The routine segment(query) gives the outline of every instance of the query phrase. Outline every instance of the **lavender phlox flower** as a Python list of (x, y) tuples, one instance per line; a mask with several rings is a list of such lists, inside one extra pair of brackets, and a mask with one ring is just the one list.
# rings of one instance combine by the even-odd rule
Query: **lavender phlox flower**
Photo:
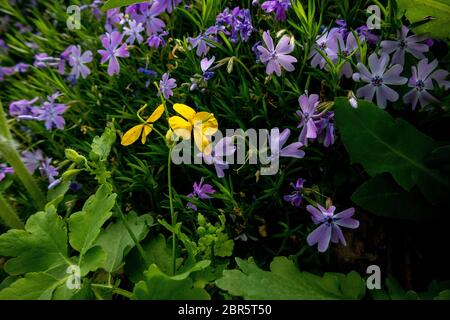
[[(172, 78), (169, 78), (169, 74), (168, 73), (164, 73), (160, 82), (159, 83), (159, 87), (160, 91), (165, 99), (169, 99), (173, 94), (172, 88), (173, 89), (177, 87), (176, 82), (176, 80)], [(159, 95), (161, 93), (158, 93), (158, 97)]]
[(388, 54), (394, 53), (392, 60), (393, 65), (397, 64), (404, 65), (405, 57), (405, 51), (411, 54), (417, 59), (424, 59), (425, 57), (423, 53), (429, 51), (428, 45), (424, 43), (420, 43), (428, 38), (428, 34), (418, 35), (414, 35), (408, 36), (409, 31), (410, 31), (408, 27), (404, 26), (398, 31), (396, 41), (388, 40), (382, 41), (381, 44), (382, 51)]
[(33, 116), (22, 115), (24, 116), (18, 116), (19, 119), (28, 120), (33, 120), (44, 121), (46, 129), (50, 131), (55, 128), (60, 129), (64, 129), (65, 121), (62, 115), (67, 109), (67, 105), (55, 102), (56, 98), (61, 94), (56, 93), (48, 97), (48, 101), (44, 102), (41, 107), (34, 107), (32, 110)]
[(403, 70), (403, 66), (396, 64), (388, 68), (389, 63), (389, 58), (388, 54), (383, 52), (380, 57), (376, 53), (370, 54), (368, 61), (370, 72), (364, 64), (358, 62), (357, 66), (359, 73), (353, 74), (353, 81), (362, 81), (368, 83), (368, 84), (358, 89), (356, 95), (370, 101), (372, 101), (375, 94), (376, 94), (377, 104), (379, 107), (384, 109), (389, 101), (393, 102), (398, 100), (399, 96), (397, 92), (387, 86), (390, 85), (401, 85), (406, 83), (409, 79), (399, 76)]
[(355, 30), (358, 35), (358, 36), (362, 42), (366, 41), (369, 44), (374, 46), (378, 43), (379, 39), (379, 37), (371, 32), (371, 30), (365, 25), (359, 27)]
[(206, 57), (201, 60), (200, 65), (203, 75), (204, 80), (207, 81), (211, 79), (214, 75), (214, 72), (209, 70), (214, 62), (215, 60), (215, 56), (214, 56), (210, 59), (209, 59)]
[(45, 68), (49, 66), (54, 67), (58, 67), (60, 63), (60, 59), (58, 58), (48, 56), (48, 54), (46, 53), (39, 53), (34, 56), (35, 60), (34, 61), (33, 66), (39, 68)]
[(435, 80), (438, 86), (447, 90), (450, 88), (450, 82), (445, 80), (449, 73), (448, 71), (442, 69), (434, 70), (438, 67), (438, 62), (436, 59), (429, 63), (428, 64), (428, 59), (424, 59), (419, 62), (417, 66), (412, 66), (412, 75), (408, 82), (408, 87), (413, 88), (403, 97), (403, 101), (407, 104), (411, 104), (414, 111), (419, 101), (421, 108), (429, 104), (438, 102), (439, 101), (426, 90), (433, 90), (433, 80)]
[(327, 63), (326, 59), (320, 54), (319, 50), (330, 58), (331, 61), (336, 61), (338, 52), (336, 50), (336, 38), (339, 33), (339, 28), (333, 28), (329, 31), (327, 31), (318, 37), (316, 41), (311, 50), (309, 57), (311, 59), (311, 66), (315, 68), (320, 67), (318, 68), (323, 69)]
[(273, 39), (271, 38), (270, 33), (267, 31), (263, 33), (263, 39), (266, 47), (258, 46), (257, 48), (260, 53), (260, 59), (262, 63), (266, 64), (266, 73), (269, 75), (274, 73), (278, 76), (282, 76), (281, 75), (282, 68), (289, 72), (293, 71), (295, 68), (292, 63), (296, 63), (298, 59), (288, 54), (294, 51), (294, 42), (292, 38), (284, 34), (279, 41), (276, 47), (274, 47)]
[(30, 66), (29, 64), (21, 62), (20, 62), (13, 66), (14, 72), (23, 73), (27, 72)]
[[(357, 41), (353, 33), (348, 33), (345, 41), (342, 33), (337, 32), (335, 36), (335, 41), (331, 41), (329, 44), (329, 49), (337, 54), (336, 58), (340, 56), (344, 59), (351, 55), (355, 51), (358, 49)], [(347, 78), (351, 78), (353, 73), (352, 67), (350, 62), (346, 61), (343, 65), (340, 72), (340, 76), (344, 75)]]
[(289, 0), (269, 0), (271, 1), (266, 1), (262, 3), (261, 8), (267, 13), (275, 12), (275, 19), (279, 21), (283, 21), (286, 20), (286, 13), (289, 9), (291, 6), (291, 1)]
[(305, 152), (299, 149), (305, 144), (297, 141), (286, 146), (284, 146), (289, 138), (291, 133), (290, 129), (285, 129), (280, 133), (278, 128), (273, 128), (269, 137), (269, 145), (271, 154), (269, 158), (272, 161), (276, 161), (280, 157), (290, 157), (299, 159), (305, 157)]
[[(203, 199), (201, 200), (213, 198), (210, 195), (215, 193), (217, 191), (209, 184), (204, 184), (204, 178), (202, 177), (199, 183), (195, 182), (194, 181), (193, 188), (193, 192), (187, 195), (187, 197), (197, 199)], [(190, 208), (196, 211), (197, 210), (197, 206), (190, 202), (186, 205)]]
[(111, 9), (107, 10), (106, 15), (105, 28), (108, 33), (112, 33), (113, 31), (117, 31), (117, 25), (120, 24), (123, 18), (123, 13), (120, 12), (120, 8), (113, 8), (115, 9)]
[(346, 246), (346, 241), (342, 232), (341, 227), (355, 229), (359, 227), (359, 221), (351, 217), (356, 213), (353, 207), (336, 214), (333, 213), (336, 209), (333, 205), (327, 209), (318, 204), (316, 208), (310, 205), (307, 206), (307, 211), (312, 215), (312, 219), (315, 225), (321, 225), (310, 233), (307, 238), (307, 243), (311, 246), (318, 244), (318, 252), (324, 252), (328, 249), (330, 241), (334, 243), (340, 243)]
[(170, 13), (183, 1), (181, 0), (155, 0), (154, 3), (156, 4), (154, 4), (160, 12), (166, 11), (169, 13)]
[(222, 12), (217, 15), (216, 20), (216, 26), (222, 26), (226, 28), (222, 32), (227, 35), (230, 35), (230, 39), (233, 43), (237, 41), (239, 35), (244, 42), (248, 41), (254, 29), (252, 25), (251, 14), (249, 9), (240, 9), (239, 7), (235, 7), (232, 11), (228, 7)]
[(42, 150), (38, 149), (39, 150), (31, 151), (26, 151), (22, 152), (21, 157), (22, 160), (30, 173), (34, 173), (41, 165), (42, 161), (44, 161), (44, 158)]
[(57, 67), (59, 73), (62, 75), (65, 73), (65, 68), (66, 64), (69, 60), (71, 54), (75, 47), (74, 45), (70, 45), (60, 54), (59, 61)]
[(69, 57), (69, 64), (72, 66), (71, 75), (78, 79), (80, 75), (84, 78), (86, 78), (90, 73), (90, 69), (84, 64), (91, 62), (93, 58), (92, 57), (92, 52), (88, 50), (83, 53), (81, 53), (81, 48), (78, 44), (77, 46), (74, 46)]
[(319, 102), (319, 97), (317, 94), (313, 94), (309, 95), (306, 93), (299, 97), (298, 101), (301, 109), (296, 112), (301, 121), (297, 128), (302, 128), (298, 139), (302, 144), (307, 145), (308, 143), (308, 139), (316, 139), (318, 135), (319, 128), (317, 126), (316, 121), (319, 121), (323, 115), (323, 113), (319, 113), (317, 109)]
[(334, 112), (325, 112), (321, 117), (319, 121), (315, 123), (319, 133), (317, 137), (318, 141), (324, 145), (326, 147), (328, 147), (334, 144), (335, 139), (334, 128), (334, 121), (333, 123), (334, 116)]
[(123, 36), (119, 31), (114, 31), (110, 34), (106, 34), (101, 37), (101, 41), (103, 46), (106, 50), (98, 50), (98, 52), (102, 57), (100, 62), (104, 63), (109, 60), (108, 70), (108, 74), (111, 76), (115, 74), (119, 74), (120, 70), (120, 66), (117, 58), (119, 57), (124, 58), (129, 57), (129, 54), (126, 43), (121, 44)]
[(132, 44), (136, 41), (136, 39), (139, 44), (143, 42), (143, 38), (141, 34), (142, 31), (144, 31), (144, 27), (143, 27), (142, 23), (139, 23), (135, 20), (129, 20), (128, 23), (129, 26), (124, 26), (124, 30), (123, 35), (128, 37), (126, 41), (128, 44)]
[(157, 49), (158, 48), (166, 45), (166, 41), (165, 41), (164, 37), (168, 35), (168, 32), (164, 31), (161, 31), (163, 32), (153, 34), (147, 39), (147, 43), (149, 47)]
[(298, 178), (295, 184), (291, 183), (291, 185), (294, 190), (291, 194), (283, 196), (284, 201), (291, 203), (292, 206), (296, 207), (300, 207), (302, 200), (302, 191), (305, 180), (301, 178)]
[(151, 36), (155, 33), (163, 31), (165, 27), (165, 22), (158, 17), (163, 11), (159, 5), (158, 7), (158, 3), (154, 2), (155, 3), (141, 3), (139, 6), (139, 10), (140, 14), (136, 17), (136, 21), (144, 26), (146, 31), (147, 36)]
[(211, 153), (207, 155), (204, 153), (199, 153), (197, 156), (201, 157), (202, 156), (205, 162), (210, 165), (214, 165), (216, 171), (217, 177), (221, 178), (224, 177), (224, 170), (228, 169), (229, 165), (224, 158), (225, 158), (234, 154), (237, 148), (233, 145), (233, 141), (232, 137), (224, 137), (217, 142), (212, 149)]
[(9, 106), (9, 112), (10, 116), (14, 117), (26, 115), (33, 115), (32, 111), (35, 106), (34, 105), (38, 99), (38, 97), (33, 98), (35, 99), (29, 100), (24, 100), (26, 99), (11, 102)]

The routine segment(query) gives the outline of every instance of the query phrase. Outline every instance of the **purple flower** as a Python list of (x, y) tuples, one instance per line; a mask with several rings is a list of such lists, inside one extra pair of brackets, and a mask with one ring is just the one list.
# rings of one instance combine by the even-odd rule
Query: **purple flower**
[(305, 156), (305, 152), (299, 149), (304, 145), (300, 142), (296, 142), (292, 143), (285, 147), (284, 147), (290, 135), (290, 129), (284, 129), (280, 134), (278, 128), (271, 129), (271, 134), (269, 139), (269, 143), (271, 154), (272, 155), (268, 158), (272, 160), (272, 161), (281, 157), (303, 158)]
[(312, 220), (316, 225), (320, 224), (321, 225), (308, 235), (307, 240), (308, 244), (311, 246), (318, 244), (318, 252), (324, 252), (328, 249), (330, 241), (336, 244), (340, 242), (341, 244), (346, 245), (346, 242), (342, 232), (341, 227), (355, 229), (359, 227), (359, 221), (352, 218), (355, 212), (354, 208), (347, 209), (335, 215), (334, 214), (335, 209), (334, 205), (327, 209), (317, 204), (318, 209), (308, 204), (307, 210), (312, 216)]
[(110, 34), (106, 34), (101, 37), (101, 41), (103, 46), (106, 50), (98, 50), (98, 53), (102, 56), (101, 61), (102, 64), (109, 60), (108, 73), (111, 77), (115, 74), (119, 74), (120, 70), (120, 66), (117, 58), (119, 57), (124, 58), (129, 57), (129, 53), (127, 49), (127, 45), (124, 43), (119, 47), (120, 44), (124, 36), (118, 31), (114, 31)]
[(29, 64), (20, 62), (21, 63), (17, 63), (13, 68), (15, 73), (16, 72), (23, 73), (27, 72), (27, 71), (30, 66)]
[(72, 67), (71, 75), (78, 79), (80, 75), (84, 78), (86, 78), (90, 73), (90, 69), (84, 64), (91, 62), (92, 60), (92, 52), (88, 50), (81, 54), (81, 50), (80, 46), (74, 46), (69, 57), (69, 63)]
[(123, 35), (128, 37), (126, 41), (128, 44), (132, 44), (136, 41), (136, 39), (139, 44), (143, 42), (143, 38), (141, 34), (142, 31), (144, 31), (144, 27), (143, 27), (142, 23), (137, 23), (137, 21), (133, 20), (129, 20), (128, 23), (129, 23), (129, 27), (124, 26), (124, 30)]
[(404, 65), (405, 55), (405, 51), (411, 54), (417, 59), (423, 59), (426, 57), (422, 54), (429, 51), (428, 45), (424, 43), (419, 43), (427, 39), (428, 36), (425, 34), (421, 35), (417, 35), (407, 36), (410, 30), (406, 26), (402, 26), (401, 30), (398, 31), (397, 36), (398, 40), (393, 41), (389, 40), (382, 41), (381, 44), (382, 51), (388, 54), (394, 53), (392, 60), (392, 64), (399, 64), (402, 66)]
[[(192, 198), (205, 200), (203, 199), (209, 199), (211, 198), (210, 194), (214, 194), (216, 191), (211, 185), (207, 184), (203, 184), (204, 178), (202, 177), (199, 183), (195, 182), (194, 181), (193, 188), (193, 192), (188, 195), (187, 197)], [(187, 206), (192, 209), (196, 211), (197, 210), (197, 206), (190, 202), (189, 202)]]
[(22, 152), (21, 157), (22, 160), (27, 168), (30, 172), (30, 173), (34, 173), (40, 166), (44, 158), (42, 151), (38, 149), (39, 150), (33, 151), (26, 151)]
[(211, 42), (217, 42), (217, 36), (216, 38), (217, 32), (219, 30), (209, 28), (205, 33), (206, 34), (200, 34), (196, 37), (192, 38), (193, 37), (188, 37), (187, 40), (189, 44), (189, 49), (191, 50), (195, 48), (196, 48), (196, 54), (200, 57), (206, 55), (211, 47), (215, 47), (214, 46)]
[(290, 202), (292, 206), (296, 207), (300, 207), (302, 200), (302, 194), (301, 194), (305, 180), (301, 178), (298, 178), (295, 184), (295, 185), (291, 183), (292, 186), (294, 190), (291, 194), (283, 196), (283, 199), (288, 202)]
[(318, 137), (318, 141), (322, 143), (325, 147), (328, 147), (334, 144), (335, 139), (334, 128), (334, 123), (333, 121), (334, 117), (334, 113), (332, 112), (326, 112), (316, 124), (317, 127), (319, 132)]
[(361, 41), (367, 41), (367, 43), (371, 45), (375, 45), (378, 43), (379, 37), (371, 32), (366, 25), (364, 25), (362, 26), (357, 28), (356, 31)]
[(65, 72), (65, 70), (66, 62), (69, 61), (69, 58), (73, 51), (75, 47), (74, 45), (71, 45), (67, 47), (60, 55), (59, 61), (57, 67), (58, 71), (62, 76)]
[(319, 97), (317, 94), (313, 94), (309, 95), (306, 93), (299, 97), (298, 101), (300, 106), (300, 110), (297, 113), (301, 120), (298, 128), (302, 128), (299, 138), (299, 142), (305, 145), (309, 144), (308, 143), (308, 139), (316, 139), (318, 134), (319, 129), (316, 124), (316, 120), (321, 118), (322, 114), (317, 112), (317, 108), (319, 104)]
[(122, 21), (123, 17), (123, 14), (121, 13), (119, 8), (113, 8), (115, 9), (111, 9), (107, 10), (106, 15), (105, 28), (108, 33), (112, 33), (113, 31), (117, 29), (116, 26), (118, 24)]
[(139, 8), (140, 14), (136, 17), (136, 21), (145, 25), (145, 29), (148, 36), (150, 36), (158, 32), (161, 32), (165, 27), (165, 22), (160, 19), (157, 16), (162, 13), (165, 9), (160, 7), (157, 2), (152, 4), (148, 3), (144, 3), (140, 4)]
[(262, 63), (266, 64), (266, 73), (270, 75), (275, 72), (277, 76), (281, 76), (281, 72), (282, 68), (290, 72), (296, 68), (291, 64), (297, 62), (296, 58), (288, 54), (294, 50), (294, 43), (293, 39), (285, 35), (281, 38), (276, 47), (274, 49), (274, 44), (269, 32), (267, 31), (263, 33), (263, 38), (266, 48), (262, 46), (258, 46), (257, 48), (260, 53), (260, 59)]
[(161, 46), (165, 46), (166, 44), (165, 38), (163, 37), (168, 35), (168, 32), (164, 31), (160, 33), (156, 33), (152, 35), (147, 39), (147, 43), (149, 47), (157, 49), (158, 48)]
[(372, 53), (369, 57), (368, 61), (370, 72), (364, 64), (358, 62), (357, 66), (359, 73), (353, 74), (353, 81), (362, 81), (368, 83), (368, 84), (362, 87), (357, 90), (357, 96), (362, 97), (371, 102), (376, 93), (377, 105), (383, 109), (386, 107), (387, 101), (397, 101), (399, 97), (398, 93), (386, 85), (401, 85), (406, 83), (408, 79), (399, 75), (403, 70), (402, 66), (398, 64), (393, 65), (387, 70), (386, 70), (389, 64), (389, 57), (387, 53), (382, 53), (379, 59), (376, 53)]
[(11, 67), (4, 67), (0, 66), (0, 81), (2, 81), (4, 80), (4, 76), (8, 76), (13, 74), (14, 73), (14, 69)]
[(215, 56), (214, 56), (210, 59), (209, 59), (206, 57), (201, 60), (200, 65), (201, 69), (203, 73), (203, 77), (205, 81), (207, 81), (211, 79), (214, 75), (214, 73), (213, 71), (209, 71), (210, 67), (211, 67), (215, 60)]
[(51, 131), (53, 128), (62, 129), (64, 128), (65, 122), (64, 118), (61, 116), (67, 109), (67, 105), (58, 103), (55, 102), (56, 98), (61, 94), (56, 93), (48, 97), (48, 101), (44, 102), (41, 107), (36, 107), (33, 109), (34, 119), (45, 122), (45, 126), (48, 131)]
[[(173, 91), (171, 90), (177, 87), (176, 82), (176, 80), (172, 78), (169, 78), (169, 74), (168, 73), (164, 73), (160, 82), (159, 83), (159, 87), (160, 91), (165, 99), (169, 99), (172, 95), (173, 97)], [(159, 92), (158, 95), (159, 97)]]
[(226, 35), (230, 35), (231, 42), (237, 42), (239, 34), (244, 43), (248, 40), (254, 29), (252, 25), (251, 14), (249, 9), (240, 9), (239, 7), (235, 7), (231, 12), (229, 8), (227, 8), (221, 13), (217, 15), (216, 20), (216, 26), (223, 26), (228, 29), (224, 30)]
[(3, 163), (1, 163), (0, 166), (0, 182), (5, 179), (7, 173), (8, 174), (13, 174), (14, 172), (14, 168), (10, 167)]
[(275, 12), (275, 19), (279, 21), (283, 21), (286, 20), (286, 13), (289, 9), (291, 7), (291, 3), (290, 0), (271, 0), (269, 1), (265, 1), (261, 6), (262, 9), (267, 13)]
[(432, 102), (438, 102), (438, 100), (426, 91), (433, 89), (433, 80), (435, 80), (439, 86), (446, 89), (450, 89), (450, 82), (445, 80), (449, 73), (449, 72), (442, 69), (436, 70), (439, 61), (435, 60), (428, 64), (428, 59), (422, 59), (417, 66), (412, 66), (412, 75), (408, 83), (408, 87), (413, 88), (403, 97), (403, 101), (407, 104), (411, 104), (414, 111), (419, 101), (422, 108)]
[(29, 100), (25, 100), (14, 101), (10, 103), (9, 108), (9, 115), (13, 117), (26, 115), (28, 116), (33, 115), (32, 111), (34, 106), (33, 107), (34, 103), (38, 100), (38, 97), (33, 98), (35, 99)]
[[(336, 33), (335, 40), (329, 43), (329, 47), (332, 52), (337, 54), (341, 56), (345, 59), (350, 55), (356, 50), (358, 49), (358, 45), (355, 37), (353, 33), (348, 34), (345, 43), (342, 33)], [(343, 75), (347, 78), (351, 78), (353, 73), (351, 65), (349, 61), (346, 61), (343, 65), (339, 75)]]
[(233, 155), (236, 150), (231, 137), (225, 137), (218, 141), (213, 148), (209, 156), (204, 153), (199, 153), (198, 156), (203, 156), (204, 162), (210, 165), (214, 164), (217, 176), (220, 178), (224, 177), (224, 170), (229, 169), (229, 164), (223, 158)]
[(41, 161), (39, 169), (42, 176), (46, 177), (49, 181), (49, 189), (50, 189), (55, 186), (55, 184), (61, 182), (54, 178), (60, 173), (58, 172), (57, 168), (52, 165), (51, 164), (52, 158), (45, 158), (43, 159), (45, 160)]
[(320, 70), (324, 68), (327, 62), (323, 56), (321, 55), (319, 51), (325, 54), (333, 61), (337, 60), (336, 41), (336, 37), (339, 32), (339, 28), (332, 28), (331, 30), (324, 33), (318, 37), (315, 44), (312, 48), (309, 56), (310, 60), (312, 58), (311, 62), (311, 66), (315, 68), (320, 67)]
[(155, 0), (155, 4), (154, 4), (158, 9), (161, 12), (166, 11), (169, 13), (171, 13), (173, 9), (174, 9), (183, 1), (181, 0)]

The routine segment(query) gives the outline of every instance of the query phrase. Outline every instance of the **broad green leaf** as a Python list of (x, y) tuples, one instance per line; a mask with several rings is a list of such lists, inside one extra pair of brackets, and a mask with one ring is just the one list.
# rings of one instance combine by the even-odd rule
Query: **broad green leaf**
[(346, 98), (337, 98), (335, 103), (337, 128), (353, 163), (360, 163), (371, 176), (383, 173), (390, 173), (401, 187), (409, 191), (416, 185), (431, 203), (444, 202), (450, 190), (449, 178), (432, 168), (426, 166), (424, 159), (436, 146), (436, 142), (402, 119), (394, 119), (385, 111), (370, 102), (360, 100), (356, 109), (352, 108)]
[(355, 271), (347, 275), (332, 273), (325, 273), (323, 277), (300, 271), (294, 266), (293, 262), (284, 257), (276, 257), (272, 262), (270, 267), (271, 271), (263, 271), (253, 262), (235, 258), (240, 270), (224, 270), (222, 278), (216, 280), (216, 285), (220, 288), (229, 292), (229, 294), (247, 299), (270, 300), (306, 300), (339, 299), (361, 299), (365, 293), (365, 282)]
[[(145, 252), (147, 261), (151, 264), (156, 264), (161, 271), (170, 275), (172, 271), (172, 252), (163, 234), (158, 234), (155, 238), (147, 239), (141, 244)], [(143, 279), (143, 272), (148, 269), (149, 266), (145, 264), (135, 247), (126, 258), (125, 271), (130, 280), (136, 283)], [(181, 265), (182, 259), (177, 259), (177, 266)]]
[[(101, 246), (106, 253), (106, 259), (102, 266), (102, 268), (109, 272), (114, 272), (122, 266), (125, 255), (136, 245), (125, 226), (121, 220), (120, 220), (115, 223), (109, 225), (99, 236), (95, 244)], [(135, 213), (130, 213), (126, 218), (128, 225), (135, 236), (139, 241), (143, 240), (149, 231), (149, 227), (152, 223), (152, 219), (150, 215), (145, 215), (139, 216)]]
[(106, 260), (106, 252), (99, 246), (94, 246), (86, 252), (86, 253), (81, 261), (80, 269), (81, 275), (81, 276), (85, 276), (87, 274), (91, 271), (95, 271), (96, 270), (102, 266)]
[(411, 23), (416, 23), (425, 20), (429, 17), (433, 17), (431, 20), (413, 29), (417, 33), (421, 33), (428, 32), (432, 38), (447, 39), (450, 37), (450, 31), (449, 27), (450, 21), (450, 2), (447, 0), (399, 0), (397, 1), (400, 14), (404, 12), (406, 16)]
[(102, 10), (107, 10), (120, 7), (127, 6), (137, 3), (146, 2), (143, 0), (109, 0), (103, 5)]
[(193, 282), (189, 275), (193, 272), (205, 269), (211, 263), (208, 261), (200, 261), (194, 268), (180, 275), (173, 276), (169, 276), (164, 273), (153, 263), (144, 274), (145, 279), (136, 284), (133, 293), (132, 299), (139, 300), (209, 300), (210, 296), (204, 289), (195, 287)]
[(0, 236), (0, 256), (13, 257), (7, 261), (4, 268), (11, 275), (17, 275), (30, 272), (39, 272), (48, 271), (59, 267), (63, 265), (71, 265), (68, 255), (67, 238), (67, 231), (64, 221), (57, 215), (55, 207), (51, 206), (44, 212), (39, 212), (31, 216), (28, 220), (25, 226), (25, 230), (10, 230)]
[(82, 211), (72, 214), (69, 219), (69, 241), (72, 247), (83, 255), (92, 247), (100, 232), (103, 225), (112, 215), (111, 210), (115, 203), (116, 194), (111, 194), (108, 187), (106, 185), (102, 185), (97, 191), (95, 195), (91, 196), (84, 205)]
[(445, 215), (445, 210), (433, 210), (433, 208), (418, 191), (412, 191), (408, 192), (403, 189), (387, 174), (382, 174), (372, 178), (359, 187), (352, 196), (352, 201), (361, 207), (379, 216), (383, 216), (392, 218), (414, 220), (435, 219)]
[(112, 124), (108, 124), (103, 133), (100, 137), (96, 136), (93, 140), (91, 147), (90, 158), (93, 160), (99, 160), (101, 161), (106, 160), (111, 150), (112, 145), (116, 139), (116, 135), (114, 127)]
[(16, 281), (9, 287), (0, 291), (0, 300), (51, 300), (53, 292), (61, 283), (61, 281), (54, 277), (48, 274), (44, 273), (28, 273), (25, 277), (20, 279)]

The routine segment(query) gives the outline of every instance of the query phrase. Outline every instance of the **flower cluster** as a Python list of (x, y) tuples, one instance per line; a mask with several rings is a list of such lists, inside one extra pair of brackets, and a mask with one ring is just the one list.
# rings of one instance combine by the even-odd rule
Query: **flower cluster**
[(252, 21), (250, 11), (249, 9), (240, 9), (239, 7), (235, 7), (232, 11), (228, 7), (221, 13), (216, 17), (216, 27), (224, 26), (225, 28), (223, 31), (225, 35), (229, 35), (232, 42), (238, 41), (239, 34), (243, 42), (248, 41), (254, 29), (252, 25)]

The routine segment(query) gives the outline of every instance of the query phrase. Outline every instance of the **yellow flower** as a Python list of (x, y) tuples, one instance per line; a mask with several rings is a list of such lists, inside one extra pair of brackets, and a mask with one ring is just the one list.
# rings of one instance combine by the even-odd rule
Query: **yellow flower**
[(122, 146), (127, 146), (132, 144), (137, 141), (142, 134), (141, 142), (145, 145), (147, 137), (153, 129), (153, 123), (159, 119), (162, 115), (165, 109), (162, 104), (157, 107), (145, 122), (141, 124), (135, 126), (128, 130), (123, 136), (121, 142)]
[(183, 104), (174, 104), (173, 109), (183, 117), (173, 116), (169, 118), (169, 125), (176, 135), (180, 136), (184, 139), (190, 139), (193, 130), (194, 141), (198, 149), (206, 154), (210, 154), (211, 150), (210, 141), (209, 137), (216, 133), (218, 129), (218, 123), (214, 116), (214, 114), (206, 112), (197, 112), (188, 106)]

